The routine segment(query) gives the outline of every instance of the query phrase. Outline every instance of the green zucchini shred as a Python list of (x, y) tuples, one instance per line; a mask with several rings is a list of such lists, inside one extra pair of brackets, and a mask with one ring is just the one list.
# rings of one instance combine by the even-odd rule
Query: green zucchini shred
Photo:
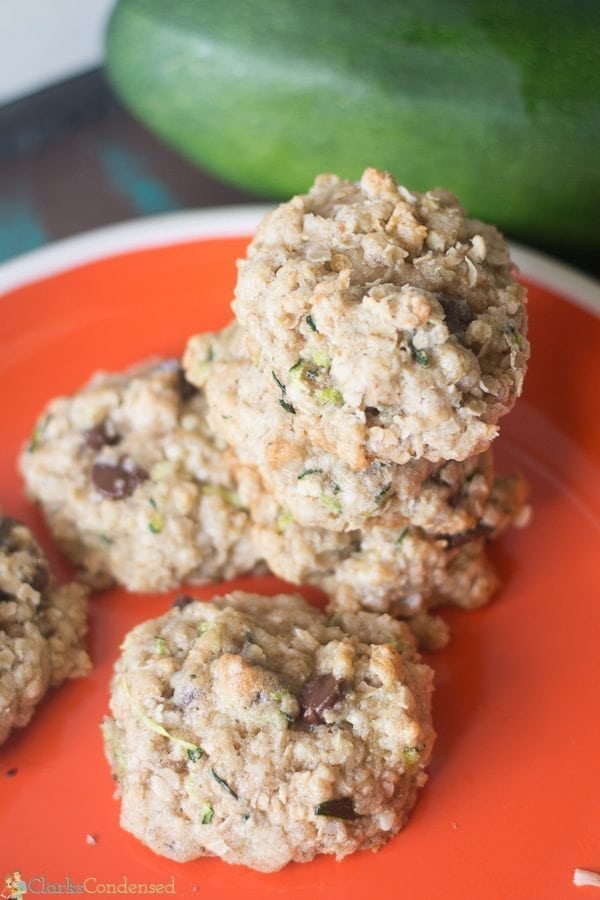
[(420, 761), (421, 752), (418, 747), (407, 747), (402, 750), (402, 756), (407, 766), (415, 766)]
[(336, 388), (328, 387), (320, 389), (315, 392), (315, 396), (318, 402), (324, 405), (333, 405), (340, 408), (344, 403), (344, 399), (342, 393)]
[(235, 508), (244, 511), (248, 511), (241, 502), (239, 497), (235, 491), (218, 484), (210, 482), (205, 482), (202, 486), (202, 490), (204, 494), (218, 496), (227, 504)]
[(216, 781), (219, 785), (221, 787), (235, 799), (240, 800), (237, 794), (223, 778), (219, 776), (213, 768), (211, 768), (211, 773)]
[(204, 756), (205, 752), (200, 746), (196, 746), (194, 749), (188, 748), (187, 751), (187, 755), (188, 759), (192, 762), (197, 762)]
[(383, 489), (379, 491), (375, 498), (375, 503), (378, 508), (383, 504), (384, 500), (389, 499), (388, 495), (392, 486), (390, 481)]
[(419, 365), (423, 367), (427, 367), (430, 361), (429, 356), (425, 350), (415, 348), (411, 343), (411, 352), (414, 359)]
[(278, 532), (283, 532), (287, 526), (295, 521), (293, 516), (290, 512), (286, 510), (282, 510), (277, 517), (276, 522), (276, 527)]
[(313, 469), (308, 469), (304, 471), (298, 476), (298, 480), (302, 480), (307, 477), (313, 474), (320, 474), (323, 470), (319, 468), (311, 468)]
[(159, 513), (157, 513), (151, 517), (148, 523), (148, 527), (151, 533), (156, 534), (161, 533), (164, 527), (165, 522), (163, 516)]
[(342, 506), (339, 500), (335, 497), (328, 494), (322, 494), (320, 498), (324, 506), (325, 506), (337, 515), (340, 515), (342, 511)]
[(148, 728), (179, 746), (186, 751), (200, 751), (203, 756), (204, 750), (198, 745), (173, 735), (169, 732), (160, 724), (144, 713), (139, 703), (133, 698), (126, 680), (123, 678), (122, 683), (128, 697), (131, 708), (140, 719)]
[(273, 370), (271, 373), (273, 378), (275, 382), (282, 392), (283, 393), (285, 393), (286, 389), (285, 385), (281, 382)]
[(44, 418), (34, 429), (27, 449), (30, 454), (36, 451), (39, 445), (41, 438), (45, 431), (52, 416), (52, 414), (47, 414)]
[(158, 656), (162, 656), (168, 654), (168, 646), (167, 641), (163, 638), (159, 636), (155, 636), (154, 641), (154, 648), (155, 652)]
[(400, 533), (398, 537), (395, 542), (395, 546), (400, 546), (403, 541), (408, 534), (409, 532), (409, 526), (405, 526)]

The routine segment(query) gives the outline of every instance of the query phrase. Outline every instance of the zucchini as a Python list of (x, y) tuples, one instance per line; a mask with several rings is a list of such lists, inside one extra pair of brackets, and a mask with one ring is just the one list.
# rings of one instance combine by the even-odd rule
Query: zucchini
[(389, 170), (404, 184), (418, 191), (444, 184), (459, 196), (470, 214), (496, 223), (514, 237), (549, 246), (585, 251), (600, 245), (597, 210), (600, 206), (600, 168), (597, 163), (600, 129), (599, 3), (595, 0), (395, 0), (321, 0), (317, 4), (306, 0), (119, 0), (107, 32), (107, 73), (116, 91), (134, 113), (175, 148), (210, 171), (242, 187), (278, 199), (306, 190), (318, 172), (329, 171), (355, 179), (367, 165)]

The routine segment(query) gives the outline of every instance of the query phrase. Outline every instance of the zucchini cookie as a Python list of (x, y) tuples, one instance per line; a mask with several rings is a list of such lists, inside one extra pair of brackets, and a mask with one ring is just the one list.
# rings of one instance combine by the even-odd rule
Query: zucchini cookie
[(28, 447), (23, 450), (20, 462), (29, 496), (40, 503), (56, 542), (81, 572), (81, 578), (97, 589), (118, 582), (133, 591), (164, 591), (185, 581), (195, 583), (230, 578), (253, 568), (258, 561), (249, 536), (248, 515), (237, 499), (232, 473), (224, 457), (222, 445), (210, 434), (205, 418), (206, 406), (203, 394), (185, 380), (178, 360), (165, 360), (121, 374), (99, 374), (76, 395), (52, 400), (37, 425)]
[(430, 714), (432, 671), (420, 662), (407, 626), (387, 616), (363, 612), (339, 614), (334, 624), (298, 596), (264, 597), (236, 592), (206, 604), (182, 596), (168, 614), (139, 625), (126, 637), (112, 683), (111, 716), (103, 725), (107, 756), (120, 789), (122, 826), (156, 852), (181, 862), (209, 854), (268, 873), (293, 861), (304, 862), (323, 852), (340, 858), (360, 848), (377, 849), (403, 826), (425, 777), (434, 737)]
[(480, 607), (488, 601), (499, 586), (499, 580), (486, 552), (485, 545), (510, 525), (524, 526), (531, 512), (525, 502), (528, 489), (523, 477), (496, 478), (480, 519), (475, 526), (460, 534), (428, 534), (408, 520), (395, 529), (371, 524), (360, 530), (342, 533), (299, 526), (264, 488), (258, 470), (240, 466), (237, 471), (240, 498), (252, 510), (254, 544), (273, 573), (294, 584), (313, 584), (330, 596), (329, 611), (364, 609), (406, 618), (422, 646), (432, 648), (444, 645), (448, 635), (442, 621), (429, 616), (430, 609), (443, 604), (452, 604), (468, 609)]
[(377, 459), (358, 472), (337, 456), (311, 444), (301, 422), (286, 411), (279, 388), (271, 377), (266, 377), (247, 357), (242, 330), (234, 324), (217, 334), (202, 334), (190, 339), (184, 358), (186, 377), (205, 390), (208, 407), (208, 421), (215, 434), (227, 442), (241, 463), (259, 468), (266, 488), (297, 523), (308, 527), (344, 531), (359, 529), (371, 523), (393, 528), (402, 526), (407, 518), (414, 525), (434, 533), (458, 534), (473, 528), (481, 517), (492, 485), (493, 475), (490, 452), (480, 454), (465, 461), (434, 464), (424, 459), (410, 461), (402, 465)]
[(233, 309), (266, 373), (274, 372), (289, 414), (303, 421), (312, 443), (340, 457), (356, 471), (366, 468), (373, 459), (404, 464), (410, 459), (461, 460), (486, 449), (497, 433), (497, 423), (520, 395), (529, 352), (524, 288), (513, 279), (508, 249), (501, 235), (492, 227), (467, 218), (456, 197), (442, 189), (418, 195), (398, 185), (390, 175), (368, 168), (356, 185), (329, 174), (318, 177), (307, 195), (297, 196), (266, 216), (240, 265)]
[(14, 519), (0, 514), (0, 745), (14, 728), (25, 726), (31, 718), (36, 706), (49, 687), (57, 686), (67, 679), (85, 675), (92, 666), (82, 643), (87, 627), (87, 590), (82, 585), (72, 583), (59, 587), (55, 585), (46, 559), (29, 529)]

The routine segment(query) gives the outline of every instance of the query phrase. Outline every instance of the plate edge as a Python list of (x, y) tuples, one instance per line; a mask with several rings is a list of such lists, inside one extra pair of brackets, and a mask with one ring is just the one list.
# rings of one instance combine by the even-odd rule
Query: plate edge
[[(50, 244), (17, 257), (0, 266), (0, 297), (24, 286), (91, 262), (140, 250), (204, 239), (251, 235), (270, 206), (253, 204), (180, 211), (109, 225)], [(522, 275), (541, 285), (558, 291), (576, 305), (600, 317), (600, 283), (566, 263), (514, 242), (509, 242), (512, 257)]]

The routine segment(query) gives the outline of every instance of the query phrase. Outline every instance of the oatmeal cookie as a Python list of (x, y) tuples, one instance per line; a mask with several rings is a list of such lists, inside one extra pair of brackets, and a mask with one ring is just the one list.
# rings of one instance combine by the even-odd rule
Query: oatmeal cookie
[(205, 420), (205, 396), (185, 380), (178, 360), (159, 361), (123, 374), (99, 374), (75, 396), (58, 398), (48, 405), (19, 461), (29, 495), (41, 505), (57, 543), (82, 572), (81, 577), (95, 587), (104, 587), (116, 581), (133, 591), (163, 591), (184, 582), (200, 582), (230, 578), (255, 567), (257, 560), (249, 535), (248, 516), (236, 496), (232, 474), (224, 458), (222, 445), (212, 437)]
[(214, 432), (226, 441), (242, 464), (258, 467), (266, 488), (300, 525), (337, 531), (355, 530), (373, 523), (392, 528), (401, 526), (406, 519), (429, 532), (456, 534), (472, 528), (481, 517), (492, 485), (493, 473), (490, 451), (461, 462), (431, 463), (424, 459), (410, 461), (404, 464), (375, 460), (358, 473), (336, 455), (311, 445), (302, 423), (283, 408), (279, 389), (271, 377), (266, 378), (247, 357), (242, 330), (234, 323), (220, 333), (197, 335), (189, 341), (184, 360), (187, 377), (205, 390), (208, 406), (208, 421)]
[(57, 686), (67, 679), (85, 675), (91, 667), (89, 658), (83, 646), (83, 640), (86, 632), (87, 590), (76, 582), (59, 587), (54, 583), (47, 561), (28, 528), (16, 520), (0, 513), (0, 745), (14, 728), (25, 726), (31, 718), (36, 706), (49, 687)]
[(314, 584), (330, 596), (329, 611), (366, 609), (380, 613), (384, 612), (408, 619), (424, 647), (440, 646), (446, 642), (447, 634), (441, 622), (428, 618), (429, 610), (442, 604), (453, 604), (467, 609), (479, 607), (487, 602), (499, 586), (499, 580), (487, 556), (485, 544), (511, 524), (525, 525), (530, 515), (526, 503), (527, 485), (521, 477), (497, 478), (480, 519), (475, 526), (460, 534), (428, 534), (408, 521), (394, 529), (371, 524), (361, 530), (339, 533), (324, 529), (310, 529), (299, 526), (265, 489), (257, 470), (240, 466), (237, 471), (239, 495), (252, 511), (254, 543), (272, 572), (293, 584)]
[(264, 597), (236, 592), (207, 604), (182, 596), (168, 614), (137, 626), (126, 638), (112, 683), (111, 712), (103, 727), (107, 755), (121, 795), (121, 825), (156, 852), (181, 862), (209, 854), (268, 873), (292, 861), (305, 862), (322, 852), (341, 857), (360, 848), (377, 849), (403, 826), (425, 776), (434, 737), (430, 715), (431, 670), (420, 662), (407, 626), (385, 615), (343, 612), (332, 622), (297, 596)]
[(233, 307), (265, 374), (271, 373), (280, 385), (288, 414), (304, 422), (312, 443), (341, 458), (358, 472), (375, 459), (402, 464), (413, 458), (463, 460), (486, 449), (498, 432), (497, 423), (520, 395), (529, 352), (524, 288), (514, 280), (506, 242), (493, 227), (468, 219), (455, 197), (444, 189), (417, 195), (398, 185), (390, 175), (368, 168), (356, 184), (328, 175), (319, 176), (307, 195), (295, 197), (266, 216), (240, 265)]

